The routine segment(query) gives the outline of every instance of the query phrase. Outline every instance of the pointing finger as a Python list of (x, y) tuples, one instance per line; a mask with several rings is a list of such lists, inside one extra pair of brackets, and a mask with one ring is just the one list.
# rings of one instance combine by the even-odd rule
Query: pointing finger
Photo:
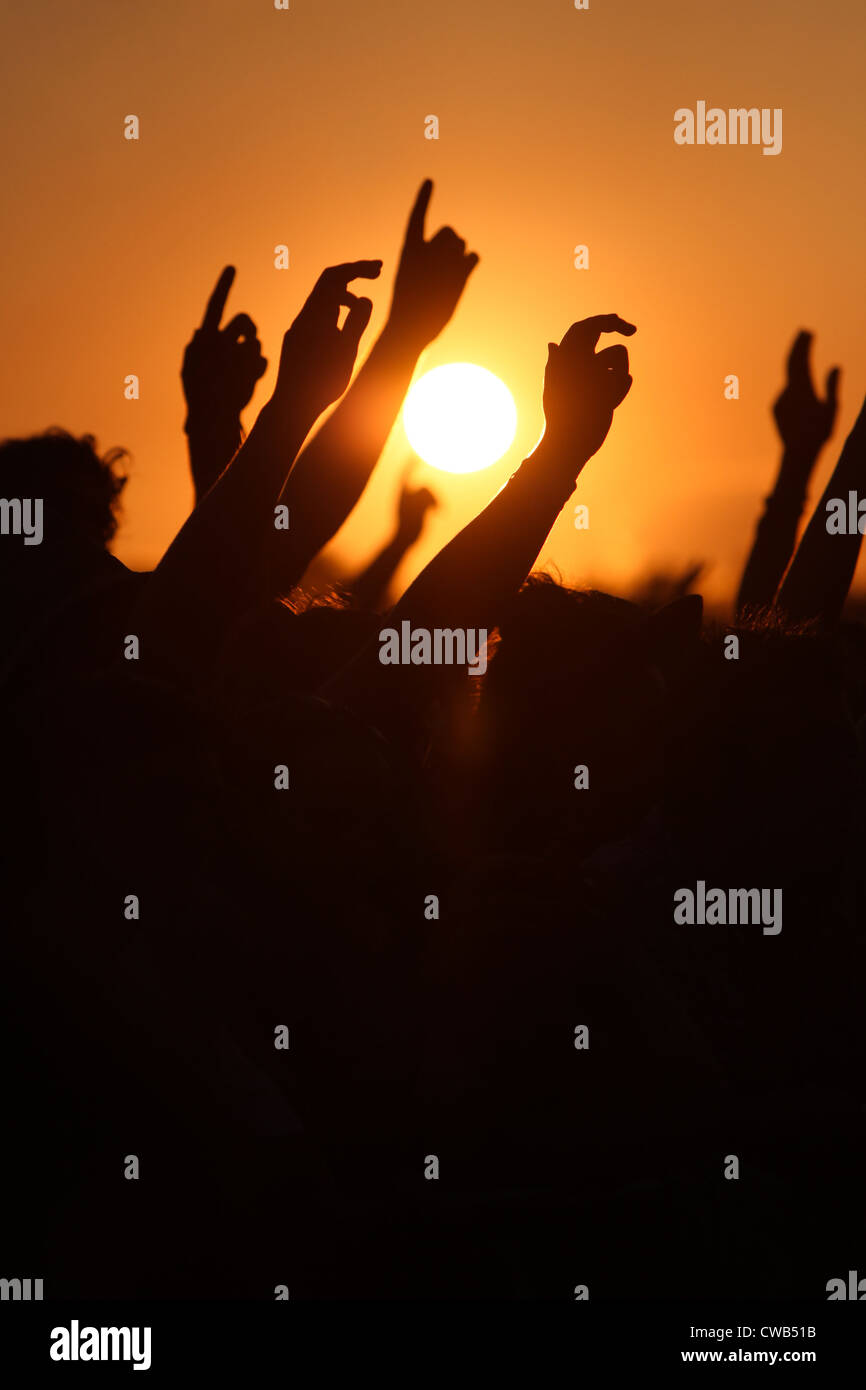
[(809, 357), (812, 340), (812, 333), (804, 330), (799, 332), (792, 345), (787, 362), (787, 373), (790, 380), (808, 378), (810, 374)]
[(203, 330), (217, 330), (224, 311), (227, 298), (236, 273), (235, 267), (229, 265), (224, 268), (208, 301), (201, 326)]
[(428, 178), (422, 183), (411, 211), (406, 230), (406, 242), (418, 243), (423, 242), (426, 215), (433, 189), (433, 181)]
[(838, 385), (840, 374), (840, 369), (835, 367), (827, 374), (826, 385), (826, 397), (827, 405), (835, 412), (838, 402)]

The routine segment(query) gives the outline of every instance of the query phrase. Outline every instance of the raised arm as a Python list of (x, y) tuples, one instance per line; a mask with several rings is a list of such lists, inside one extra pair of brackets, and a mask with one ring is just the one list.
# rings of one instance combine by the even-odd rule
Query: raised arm
[[(375, 278), (381, 270), (381, 261), (358, 261), (325, 270), (284, 338), (276, 387), (243, 446), (188, 519), (144, 587), (138, 617), (143, 650), (174, 674), (192, 677), (205, 671), (225, 628), (257, 595), (255, 584), (264, 538), (274, 529), (275, 506), (294, 457), (315, 420), (346, 388), (356, 359), (359, 342), (373, 309), (371, 301), (351, 294), (347, 284), (356, 277)], [(340, 307), (349, 308), (344, 325), (339, 327)]]
[[(420, 628), (469, 628), (490, 630), (497, 625), (504, 603), (519, 590), (558, 515), (571, 496), (583, 465), (604, 444), (615, 410), (632, 387), (627, 350), (621, 343), (594, 351), (602, 332), (635, 333), (635, 327), (611, 313), (573, 324), (559, 345), (550, 344), (542, 397), (547, 428), (539, 445), (488, 505), (424, 569), (388, 617), (388, 627), (397, 628), (404, 619)], [(389, 681), (396, 690), (392, 666), (382, 666), (370, 647), (323, 692), (375, 717)]]
[(429, 179), (421, 186), (410, 216), (395, 281), (389, 317), (382, 332), (346, 396), (303, 451), (289, 477), (281, 501), (290, 508), (291, 530), (272, 537), (271, 558), (264, 580), (272, 593), (287, 593), (299, 580), (319, 550), (334, 536), (360, 498), (396, 420), (421, 352), (435, 339), (453, 315), (468, 278), (479, 259), (450, 227), (442, 227), (430, 240), (424, 239), (425, 218), (433, 187)]
[(406, 554), (420, 537), (428, 512), (437, 505), (435, 497), (427, 487), (411, 488), (404, 482), (399, 496), (396, 525), (392, 538), (350, 586), (351, 607), (375, 612), (385, 599), (393, 577)]
[(542, 397), (547, 428), (538, 446), (480, 515), (467, 525), (430, 563), (405, 593), (393, 615), (394, 622), (407, 615), (420, 624), (494, 627), (498, 621), (502, 603), (519, 590), (560, 512), (568, 501), (586, 461), (604, 444), (614, 413), (632, 386), (627, 349), (620, 343), (595, 352), (601, 333), (634, 334), (636, 328), (613, 314), (595, 316), (572, 325), (559, 345), (550, 343)]
[(738, 617), (750, 609), (767, 608), (772, 604), (794, 551), (797, 530), (805, 504), (808, 484), (822, 447), (832, 434), (837, 411), (838, 368), (833, 368), (826, 378), (826, 397), (822, 401), (817, 395), (813, 384), (809, 359), (812, 335), (805, 331), (799, 333), (792, 346), (787, 363), (787, 382), (772, 410), (783, 445), (782, 460), (772, 493), (766, 498), (764, 514), (759, 521), (754, 542), (743, 573), (736, 606)]
[[(866, 497), (866, 400), (847, 439), (827, 487), (806, 529), (778, 596), (777, 605), (792, 621), (818, 619), (826, 626), (838, 621), (855, 572), (862, 540), (860, 525), (866, 526), (866, 521), (856, 509), (856, 501)], [(855, 509), (852, 532), (849, 493), (855, 493)]]
[(201, 500), (233, 458), (244, 438), (240, 415), (251, 399), (255, 386), (267, 368), (253, 320), (245, 313), (236, 314), (223, 329), (220, 324), (235, 273), (234, 267), (228, 265), (222, 272), (207, 305), (201, 325), (195, 332), (184, 353), (181, 376), (187, 411), (184, 429), (187, 436), (195, 504)]

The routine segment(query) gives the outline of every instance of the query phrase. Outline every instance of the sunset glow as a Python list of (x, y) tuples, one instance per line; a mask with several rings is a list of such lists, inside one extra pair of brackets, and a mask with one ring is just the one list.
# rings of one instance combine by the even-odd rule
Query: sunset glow
[(467, 473), (486, 468), (499, 460), (510, 447), (516, 431), (517, 411), (513, 397), (504, 382), (485, 368), (469, 363), (453, 363), (434, 368), (413, 385), (408, 395), (403, 412), (404, 426), (409, 442), (424, 461), (441, 470), (456, 473)]

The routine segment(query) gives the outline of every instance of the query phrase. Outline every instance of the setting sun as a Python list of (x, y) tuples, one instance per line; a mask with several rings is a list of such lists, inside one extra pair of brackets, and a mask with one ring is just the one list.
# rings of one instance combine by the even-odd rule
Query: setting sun
[(488, 467), (500, 459), (512, 443), (517, 425), (517, 412), (514, 400), (507, 386), (487, 369), (471, 363), (452, 363), (434, 368), (417, 381), (410, 390), (403, 411), (404, 428), (410, 444), (424, 461), (441, 470), (456, 473), (468, 473)]

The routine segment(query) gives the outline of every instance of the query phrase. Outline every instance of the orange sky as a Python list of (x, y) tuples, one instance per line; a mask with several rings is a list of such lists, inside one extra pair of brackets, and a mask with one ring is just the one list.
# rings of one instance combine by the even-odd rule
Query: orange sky
[[(1, 434), (25, 434), (55, 423), (132, 449), (134, 461), (117, 553), (134, 567), (154, 564), (190, 506), (178, 371), (182, 352), (222, 264), (239, 267), (228, 312), (250, 311), (274, 367), (282, 334), (325, 264), (362, 257), (385, 257), (368, 344), (381, 324), (407, 212), (422, 177), (435, 177), (432, 227), (448, 220), (483, 257), (455, 318), (422, 363), (474, 360), (503, 377), (520, 411), (516, 443), (505, 459), (484, 473), (459, 478), (417, 466), (443, 503), (410, 562), (414, 570), (485, 502), (538, 437), (545, 346), (579, 316), (612, 309), (639, 325), (629, 346), (635, 383), (603, 450), (587, 467), (576, 498), (591, 508), (588, 533), (562, 517), (545, 552), (568, 579), (621, 588), (646, 567), (704, 558), (712, 567), (702, 587), (711, 600), (730, 595), (779, 456), (769, 411), (789, 342), (801, 325), (816, 331), (815, 366), (843, 365), (841, 418), (815, 485), (816, 498), (866, 389), (862, 68), (866, 15), (862, 0), (750, 0), (686, 5), (668, 0), (594, 0), (580, 13), (570, 0), (511, 0), (293, 0), (287, 14), (267, 0), (30, 0), (3, 6), (2, 82), (4, 166), (2, 293), (7, 312), (0, 386)], [(755, 147), (677, 147), (673, 111), (701, 100), (711, 105), (783, 108), (784, 150), (772, 159)], [(399, 426), (365, 498), (335, 543), (342, 564), (361, 565), (385, 538), (406, 446)], [(141, 377), (141, 400), (124, 401), (123, 378), (132, 371)], [(141, 141), (123, 140), (123, 118), (140, 116)], [(724, 400), (724, 376), (740, 375), (741, 400)], [(290, 246), (291, 270), (272, 268), (278, 241)], [(590, 247), (590, 271), (573, 269), (575, 244)], [(424, 140), (424, 117), (439, 116), (439, 142)], [(271, 367), (253, 401), (261, 405), (274, 379)]]

